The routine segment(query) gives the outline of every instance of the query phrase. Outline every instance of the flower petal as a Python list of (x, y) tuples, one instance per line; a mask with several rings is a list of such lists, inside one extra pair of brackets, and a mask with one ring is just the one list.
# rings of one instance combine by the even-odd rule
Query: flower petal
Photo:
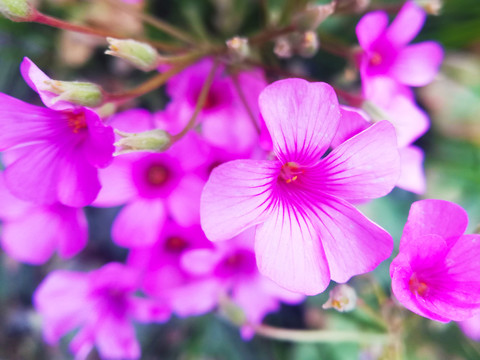
[(464, 209), (458, 205), (449, 201), (428, 199), (415, 202), (411, 206), (407, 222), (404, 228), (400, 245), (400, 252), (404, 251), (403, 248), (407, 249), (419, 238), (425, 235), (434, 234), (446, 239), (447, 243), (454, 242), (465, 232), (468, 224), (468, 216)]
[(273, 215), (262, 224), (258, 226), (255, 239), (255, 252), (259, 271), (281, 286), (291, 291), (298, 292), (308, 295), (314, 295), (324, 291), (330, 281), (330, 273), (320, 237), (317, 233), (311, 220), (312, 214), (305, 212), (300, 212), (287, 202), (277, 207)]
[(340, 112), (337, 97), (332, 87), (325, 83), (310, 83), (301, 79), (288, 79), (278, 81), (266, 87), (260, 95), (259, 100), (260, 109), (274, 144), (274, 150), (281, 163), (292, 161), (304, 165), (314, 164), (322, 156), (329, 146), (337, 130), (340, 117)]
[(352, 276), (365, 273), (374, 270), (380, 263), (391, 255), (394, 243), (391, 236), (383, 229), (367, 218), (354, 207), (341, 199), (330, 198), (324, 200), (317, 213), (317, 220), (316, 225), (328, 263), (329, 270), (332, 280), (342, 283), (347, 282)]
[(424, 155), (422, 150), (415, 146), (409, 146), (399, 150), (401, 166), (401, 174), (396, 184), (399, 187), (405, 190), (413, 192), (417, 194), (423, 194), (426, 189), (426, 181), (423, 167)]
[(139, 198), (135, 201), (125, 206), (116, 218), (112, 228), (112, 238), (117, 245), (127, 247), (138, 247), (151, 245), (157, 241), (160, 232), (166, 219), (165, 207), (163, 201), (159, 199), (151, 200)]
[(439, 70), (439, 68), (443, 59), (443, 49), (438, 43), (432, 42), (424, 42), (412, 45), (406, 47), (400, 51), (390, 71), (392, 75), (397, 81), (410, 86), (422, 86), (426, 85), (432, 81)]
[(331, 147), (334, 148), (338, 146), (345, 141), (369, 127), (371, 125), (367, 118), (366, 114), (363, 113), (362, 110), (340, 105), (341, 117), (337, 131), (333, 140), (332, 139)]
[(412, 1), (407, 1), (389, 27), (387, 31), (386, 35), (391, 42), (399, 46), (406, 45), (415, 38), (422, 28), (426, 18), (426, 12)]
[(392, 190), (400, 174), (400, 160), (397, 147), (394, 127), (387, 120), (377, 123), (343, 143), (332, 151), (313, 171), (312, 177), (323, 178), (320, 191), (328, 193), (341, 198), (352, 199), (370, 199), (384, 196)]
[(105, 316), (96, 324), (95, 333), (95, 341), (100, 357), (106, 359), (125, 359), (132, 360), (140, 358), (140, 346), (136, 337), (134, 328), (127, 316), (121, 318), (114, 316)]
[(372, 45), (382, 34), (385, 30), (388, 24), (388, 17), (386, 13), (382, 11), (375, 11), (367, 14), (361, 18), (356, 27), (356, 32), (359, 43), (362, 48), (366, 50), (370, 49)]
[(200, 210), (202, 227), (208, 239), (213, 241), (230, 239), (244, 230), (262, 222), (269, 216), (271, 203), (272, 189), (272, 182), (276, 181), (276, 177), (280, 168), (278, 163), (274, 161), (237, 160), (220, 165), (213, 170), (205, 186), (201, 196)]
[(200, 199), (202, 190), (205, 183), (203, 180), (196, 176), (192, 175), (188, 175), (183, 177), (177, 187), (172, 192), (167, 200), (169, 211), (175, 221), (179, 224), (186, 227), (200, 223)]

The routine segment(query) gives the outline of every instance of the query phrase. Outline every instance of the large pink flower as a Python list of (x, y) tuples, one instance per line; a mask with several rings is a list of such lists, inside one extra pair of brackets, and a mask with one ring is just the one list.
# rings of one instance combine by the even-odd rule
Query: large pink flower
[(326, 83), (311, 83), (298, 79), (287, 79), (268, 86), (260, 95), (259, 105), (274, 144), (275, 160), (239, 160), (220, 165), (213, 170), (202, 194), (201, 205), (201, 225), (210, 240), (228, 240), (249, 227), (256, 226), (255, 252), (260, 272), (287, 289), (306, 294), (315, 294), (325, 290), (330, 280), (345, 282), (352, 276), (372, 270), (392, 252), (393, 242), (390, 235), (359, 212), (347, 200), (370, 199), (382, 196), (391, 191), (399, 175), (399, 158), (393, 126), (387, 122), (378, 123), (340, 145), (327, 156), (322, 158), (337, 130), (340, 113), (335, 91)]
[(399, 254), (393, 261), (390, 268), (393, 292), (399, 301), (410, 310), (422, 316), (435, 320), (445, 322), (452, 320), (458, 321), (467, 319), (480, 310), (480, 281), (478, 277), (480, 270), (480, 235), (463, 235), (468, 223), (467, 213), (459, 206), (451, 202), (439, 200), (423, 200), (414, 203), (411, 208), (401, 241)]
[(44, 108), (28, 104), (4, 94), (0, 94), (0, 151), (9, 150), (7, 154), (8, 166), (5, 172), (5, 179), (8, 189), (16, 196), (22, 199), (45, 204), (59, 202), (69, 206), (80, 207), (90, 204), (96, 197), (100, 189), (100, 184), (97, 174), (97, 169), (108, 165), (112, 159), (114, 135), (112, 129), (104, 125), (96, 113), (87, 108), (75, 106), (64, 101), (52, 102), (51, 94), (38, 88), (43, 81), (48, 78), (26, 57), (21, 67), (23, 77), (30, 86), (41, 95), (43, 101), (49, 108)]
[(168, 307), (161, 303), (150, 299), (135, 296), (139, 279), (136, 271), (118, 263), (110, 263), (100, 269), (87, 273), (60, 270), (50, 273), (37, 289), (34, 295), (34, 306), (43, 319), (43, 329), (45, 340), (51, 344), (56, 344), (62, 336), (75, 329), (79, 329), (70, 344), (70, 348), (78, 360), (85, 359), (95, 344), (102, 359), (140, 359), (140, 347), (136, 338), (132, 320), (145, 323), (166, 321), (170, 314)]
[(356, 29), (358, 39), (363, 51), (360, 57), (360, 69), (363, 81), (368, 82), (372, 77), (383, 76), (391, 78), (402, 84), (412, 86), (423, 86), (432, 81), (437, 72), (443, 58), (443, 51), (440, 45), (431, 41), (408, 45), (419, 32), (423, 25), (426, 17), (425, 11), (412, 1), (407, 1), (389, 27), (387, 12), (377, 11), (366, 14), (359, 22)]

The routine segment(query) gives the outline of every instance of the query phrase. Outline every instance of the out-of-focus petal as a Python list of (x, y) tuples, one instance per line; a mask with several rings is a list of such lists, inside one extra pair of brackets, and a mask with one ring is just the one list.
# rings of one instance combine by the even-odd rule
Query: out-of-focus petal
[(426, 12), (412, 1), (407, 1), (402, 8), (388, 28), (386, 34), (389, 40), (399, 46), (406, 45), (415, 38), (422, 28), (426, 18)]
[(409, 146), (404, 148), (399, 149), (401, 168), (401, 174), (396, 184), (399, 187), (405, 190), (413, 192), (417, 194), (423, 194), (426, 189), (426, 181), (423, 167), (424, 155), (423, 151), (419, 148), (415, 146)]
[(385, 12), (381, 11), (376, 11), (367, 14), (361, 18), (356, 27), (356, 33), (360, 44), (363, 49), (368, 50), (377, 39), (382, 35), (386, 28), (388, 24), (388, 16)]

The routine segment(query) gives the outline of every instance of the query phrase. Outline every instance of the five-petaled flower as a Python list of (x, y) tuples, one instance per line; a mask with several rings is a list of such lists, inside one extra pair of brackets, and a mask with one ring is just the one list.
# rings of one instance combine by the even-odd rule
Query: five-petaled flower
[(201, 203), (201, 224), (208, 238), (213, 241), (230, 239), (249, 227), (256, 226), (255, 251), (259, 271), (287, 289), (306, 294), (316, 294), (324, 290), (331, 279), (338, 282), (346, 282), (351, 276), (372, 270), (392, 253), (393, 241), (389, 234), (358, 211), (348, 200), (371, 199), (382, 196), (391, 191), (399, 175), (399, 158), (394, 127), (386, 121), (377, 123), (340, 145), (323, 158), (337, 130), (340, 114), (339, 106), (334, 90), (326, 83), (309, 83), (300, 79), (287, 79), (269, 85), (259, 96), (260, 109), (273, 141), (276, 160), (236, 160), (221, 165), (213, 170), (202, 194)]

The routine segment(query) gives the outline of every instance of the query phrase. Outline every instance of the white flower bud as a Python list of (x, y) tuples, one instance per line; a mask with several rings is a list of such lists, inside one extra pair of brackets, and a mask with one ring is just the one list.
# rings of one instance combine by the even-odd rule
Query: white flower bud
[(342, 285), (337, 285), (334, 289), (330, 291), (328, 301), (322, 306), (324, 310), (325, 309), (333, 308), (340, 312), (347, 312), (351, 311), (355, 309), (357, 300), (357, 296), (355, 290), (351, 287), (345, 284), (340, 284)]

